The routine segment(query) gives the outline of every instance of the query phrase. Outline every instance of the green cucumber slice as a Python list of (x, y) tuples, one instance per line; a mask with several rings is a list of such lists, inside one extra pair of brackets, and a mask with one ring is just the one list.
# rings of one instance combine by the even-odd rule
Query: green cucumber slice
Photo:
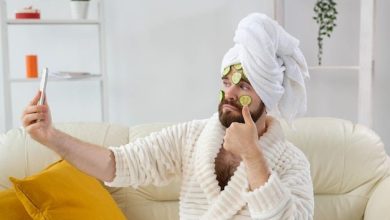
[(232, 66), (237, 70), (238, 70), (242, 69), (242, 65), (240, 64), (236, 64)]
[(242, 77), (242, 74), (239, 72), (235, 72), (232, 76), (232, 80), (233, 84), (238, 84), (240, 81)]
[(243, 106), (249, 106), (251, 104), (252, 100), (252, 98), (248, 95), (244, 95), (240, 97), (239, 100), (240, 104)]
[(226, 76), (230, 71), (230, 66), (226, 67), (223, 71), (222, 76)]
[(225, 93), (223, 90), (222, 90), (220, 90), (219, 97), (221, 103), (224, 99)]

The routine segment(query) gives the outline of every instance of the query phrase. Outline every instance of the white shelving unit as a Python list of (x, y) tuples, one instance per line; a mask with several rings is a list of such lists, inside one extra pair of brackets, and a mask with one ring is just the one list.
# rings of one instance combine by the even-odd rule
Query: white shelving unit
[[(358, 88), (358, 122), (372, 128), (373, 121), (372, 102), (372, 85), (374, 73), (374, 68), (375, 62), (373, 54), (374, 46), (374, 37), (375, 29), (374, 31), (375, 9), (375, 0), (360, 0), (360, 24), (359, 47), (359, 64), (356, 66), (309, 66), (309, 71), (321, 71), (325, 70), (336, 71), (340, 71), (355, 70), (358, 75), (358, 79), (359, 83)], [(285, 0), (273, 0), (274, 6), (274, 19), (278, 21), (279, 24), (284, 25)]]
[(6, 23), (9, 25), (99, 25), (101, 21), (97, 20), (72, 20), (56, 19), (46, 20), (28, 19), (6, 19)]
[(99, 61), (99, 65), (100, 73), (95, 74), (91, 77), (78, 79), (69, 79), (49, 78), (49, 81), (60, 81), (72, 83), (72, 82), (93, 81), (98, 81), (100, 88), (101, 118), (102, 121), (108, 121), (108, 98), (106, 64), (105, 37), (103, 6), (103, 1), (98, 1), (98, 19), (91, 20), (59, 19), (52, 19), (48, 20), (42, 19), (9, 19), (7, 16), (7, 6), (5, 1), (1, 0), (0, 11), (0, 20), (1, 28), (0, 43), (2, 62), (3, 86), (2, 86), (4, 97), (5, 130), (9, 130), (13, 125), (12, 92), (11, 85), (15, 83), (25, 83), (39, 81), (39, 79), (18, 78), (14, 78), (10, 72), (10, 66), (8, 34), (8, 27), (13, 25), (16, 26), (29, 26), (33, 25), (46, 26), (50, 26), (57, 25), (55, 26), (70, 25), (80, 25), (97, 26), (98, 32)]

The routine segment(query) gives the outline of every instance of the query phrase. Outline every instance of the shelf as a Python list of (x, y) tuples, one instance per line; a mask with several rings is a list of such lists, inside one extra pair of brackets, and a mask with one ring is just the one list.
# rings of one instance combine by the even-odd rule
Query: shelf
[[(103, 80), (102, 75), (95, 75), (91, 76), (82, 78), (61, 78), (49, 76), (49, 81), (63, 81), (61, 82), (68, 81), (101, 81)], [(11, 84), (12, 83), (31, 82), (40, 82), (40, 78), (13, 78), (15, 79), (10, 79)]]
[(309, 71), (324, 70), (358, 70), (361, 68), (358, 66), (310, 66), (308, 67)]
[(7, 19), (7, 24), (12, 25), (99, 25), (100, 21), (99, 20), (95, 20), (71, 19)]
[[(105, 37), (104, 0), (97, 0), (97, 16), (89, 19), (56, 18), (28, 19), (15, 19), (12, 14), (7, 13), (7, 2), (4, 0), (0, 0), (0, 47), (1, 67), (0, 74), (4, 74), (4, 79), (0, 88), (3, 92), (4, 98), (4, 105), (0, 107), (4, 108), (4, 122), (0, 123), (0, 130), (3, 123), (5, 130), (11, 129), (14, 125), (14, 106), (13, 102), (19, 102), (19, 99), (15, 99), (14, 92), (18, 92), (13, 87), (15, 86), (34, 85), (38, 88), (41, 78), (28, 78), (23, 74), (11, 74), (10, 66), (9, 39), (12, 38), (12, 33), (8, 33), (10, 28), (20, 28), (25, 29), (28, 25), (31, 28), (58, 28), (65, 31), (69, 28), (87, 29), (92, 28), (96, 29), (94, 36), (97, 36), (98, 40), (95, 45), (99, 52), (98, 60), (99, 68), (96, 72), (90, 72), (92, 75), (76, 78), (60, 78), (49, 74), (49, 83), (57, 84), (74, 84), (77, 86), (84, 86), (84, 84), (98, 84), (99, 88), (98, 96), (100, 97), (100, 112), (102, 121), (108, 121), (108, 98), (107, 81), (106, 60)], [(56, 54), (51, 49), (47, 51)]]

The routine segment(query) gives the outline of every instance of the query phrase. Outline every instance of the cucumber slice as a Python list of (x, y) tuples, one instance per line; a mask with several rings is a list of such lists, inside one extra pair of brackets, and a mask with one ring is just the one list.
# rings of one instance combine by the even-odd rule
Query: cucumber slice
[(244, 96), (240, 96), (239, 101), (242, 106), (249, 106), (251, 104), (252, 100), (252, 98), (248, 95), (242, 95)]
[(232, 66), (237, 70), (238, 70), (242, 69), (242, 65), (240, 64), (236, 64)]
[(244, 79), (249, 82), (249, 78), (248, 80), (246, 73), (242, 70), (243, 71), (242, 74), (243, 79)]
[(235, 72), (232, 76), (232, 80), (233, 84), (238, 84), (240, 81), (242, 77), (242, 74), (239, 72)]
[(224, 99), (225, 93), (223, 90), (222, 90), (220, 90), (219, 97), (221, 103)]
[(223, 71), (222, 76), (226, 76), (230, 71), (230, 66), (226, 67)]

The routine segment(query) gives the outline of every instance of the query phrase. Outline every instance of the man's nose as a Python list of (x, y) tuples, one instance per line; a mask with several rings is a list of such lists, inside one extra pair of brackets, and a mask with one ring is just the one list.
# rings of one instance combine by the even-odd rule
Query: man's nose
[(238, 91), (238, 86), (236, 85), (231, 85), (230, 87), (226, 88), (225, 93), (225, 99), (230, 100), (237, 100), (239, 89)]

